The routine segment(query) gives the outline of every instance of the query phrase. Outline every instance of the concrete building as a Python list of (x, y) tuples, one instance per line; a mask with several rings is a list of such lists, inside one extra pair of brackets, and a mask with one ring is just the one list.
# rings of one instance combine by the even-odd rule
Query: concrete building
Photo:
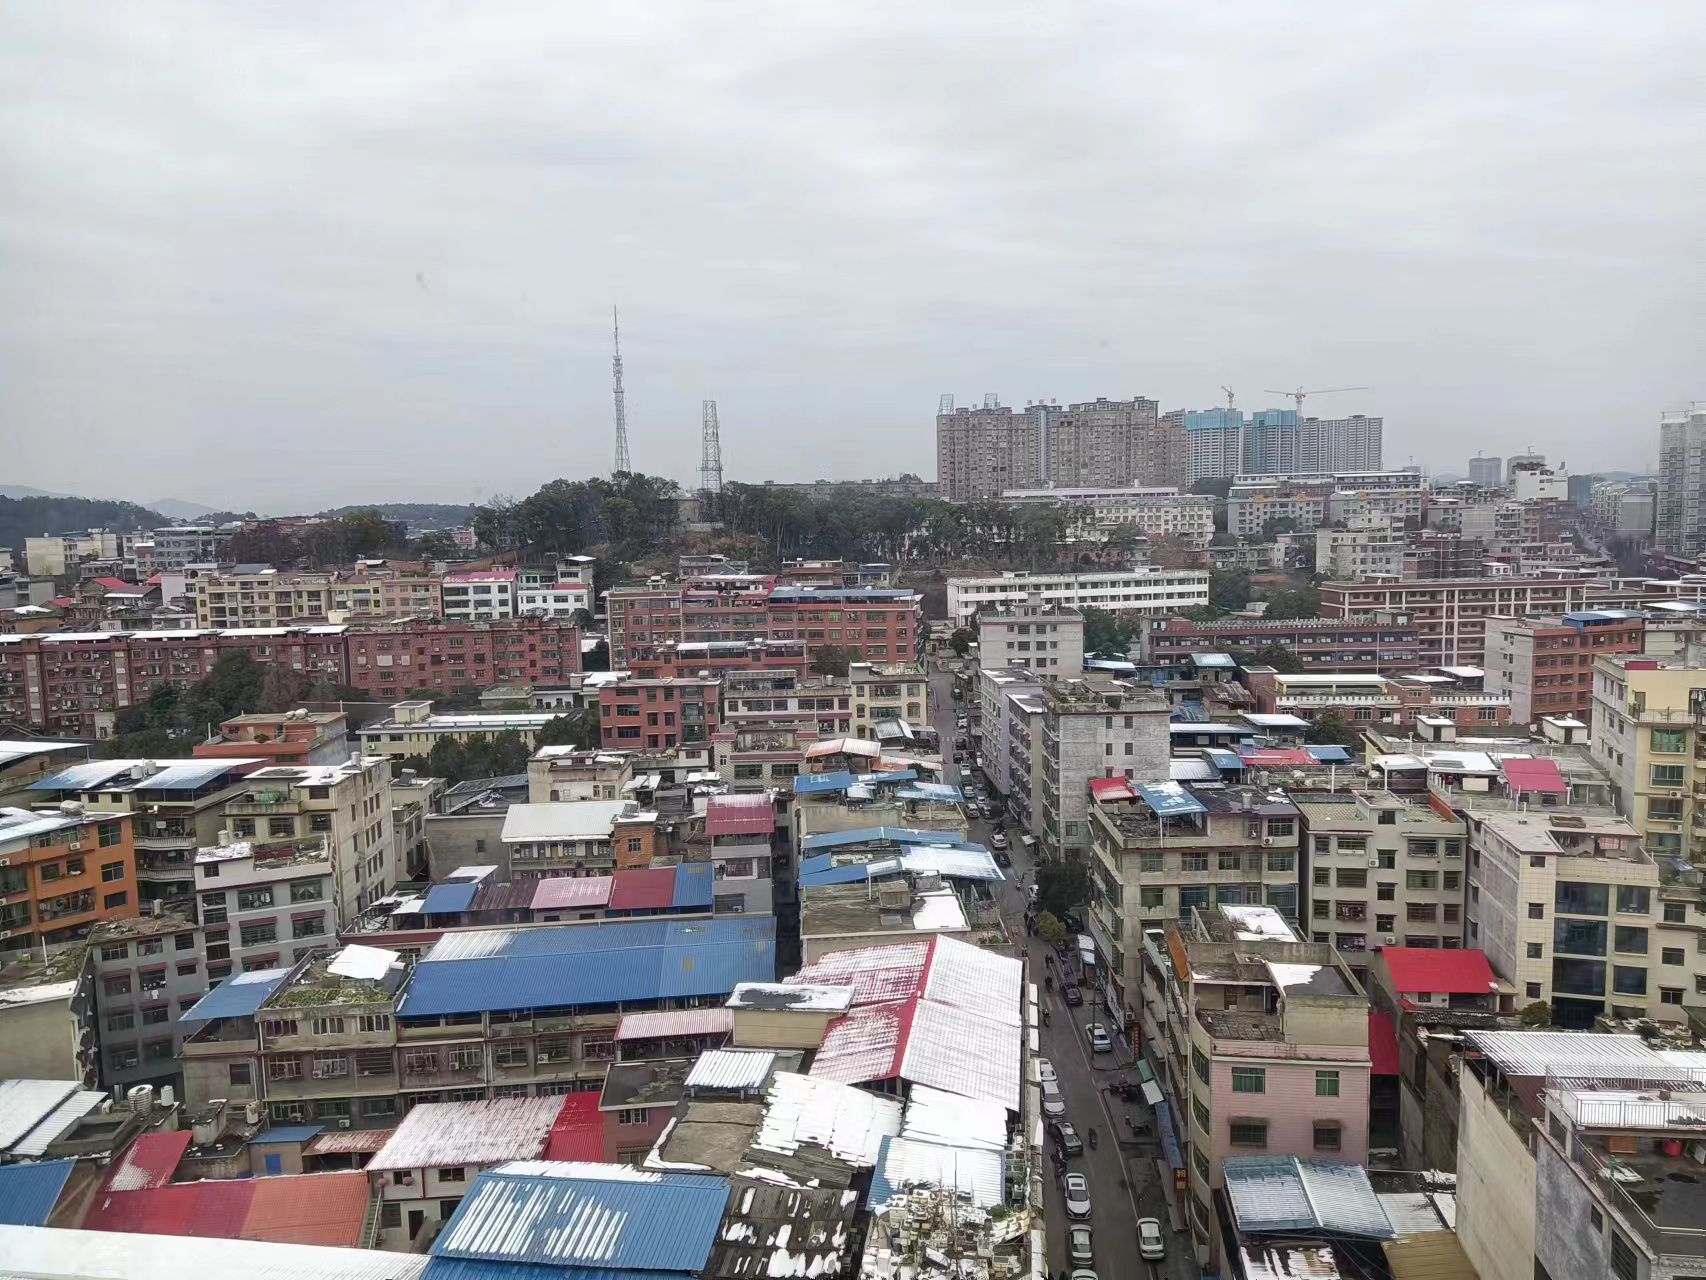
[(518, 584), (516, 570), (495, 568), (447, 574), (442, 584), (443, 614), (449, 620), (487, 622), (516, 617)]
[(181, 525), (154, 529), (148, 539), (152, 546), (151, 572), (183, 570), (192, 565), (214, 563), (228, 559), (227, 552), (233, 537), (243, 527), (238, 522), (222, 525)]
[(952, 502), (996, 497), (1007, 489), (1032, 487), (1045, 477), (1043, 454), (1045, 429), (1041, 406), (1016, 412), (1011, 406), (976, 409), (961, 407), (936, 417), (937, 482), (942, 497)]
[(1222, 1162), (1226, 1157), (1262, 1153), (1366, 1163), (1370, 1080), (1368, 1003), (1360, 987), (1329, 946), (1297, 941), (1276, 917), (1252, 921), (1199, 911), (1190, 923), (1143, 934), (1145, 1043), (1156, 1057), (1171, 1124), (1176, 1131), (1190, 1173), (1165, 1189), (1188, 1228), (1199, 1263), (1224, 1275), (1214, 1202), (1223, 1187)]
[(1398, 576), (1402, 573), (1407, 539), (1403, 528), (1386, 515), (1358, 518), (1345, 528), (1323, 527), (1315, 530), (1315, 564), (1317, 573), (1339, 580), (1357, 580), (1378, 576)]
[(852, 703), (851, 734), (856, 737), (879, 740), (893, 735), (879, 729), (901, 721), (912, 727), (929, 727), (926, 706), (927, 686), (924, 669), (916, 663), (856, 663), (850, 664), (848, 674)]
[(775, 804), (769, 792), (710, 796), (705, 813), (705, 833), (710, 843), (714, 882), (713, 913), (719, 914), (775, 915), (776, 894), (773, 875), (773, 843), (776, 831)]
[(1548, 500), (1562, 502), (1568, 499), (1568, 474), (1560, 467), (1556, 468), (1540, 463), (1522, 463), (1513, 459), (1507, 474), (1507, 484), (1514, 498), (1519, 501)]
[(96, 923), (135, 916), (139, 910), (133, 823), (129, 814), (91, 813), (75, 802), (42, 811), (0, 807), (0, 954), (58, 946), (84, 936)]
[(101, 1052), (101, 1085), (109, 1090), (144, 1084), (182, 1086), (182, 1069), (178, 1059), (184, 1029), (179, 1018), (199, 1001), (209, 985), (202, 958), (203, 943), (200, 928), (191, 915), (163, 911), (100, 924), (89, 936)]
[(341, 620), (348, 617), (388, 618), (415, 614), (436, 615), (441, 611), (440, 579), (434, 575), (364, 564), (353, 571), (293, 572), (265, 564), (196, 569), (187, 579), (186, 589), (193, 597), (197, 626), (204, 628), (265, 628)]
[(1140, 452), (1149, 452), (1144, 461), (1155, 467), (1159, 451), (1161, 466), (1169, 463), (1166, 449), (1156, 450), (1161, 428), (1156, 401), (1139, 397), (1123, 401), (1098, 400), (1066, 406), (1035, 406), (1026, 411), (1042, 420), (1044, 431), (1042, 443), (1042, 474), (1049, 483), (1061, 487), (1110, 487), (1138, 483), (1141, 474), (1138, 469)]
[(1228, 532), (1240, 536), (1262, 536), (1276, 520), (1288, 521), (1307, 531), (1329, 522), (1346, 524), (1363, 517), (1385, 517), (1399, 524), (1420, 523), (1427, 496), (1424, 476), (1415, 470), (1359, 472), (1315, 472), (1239, 474), (1229, 489), (1226, 506)]
[(1096, 677), (1044, 679), (1041, 698), (1044, 707), (1040, 819), (1034, 831), (1049, 856), (1084, 861), (1090, 854), (1089, 792), (1085, 780), (1104, 777), (1140, 780), (1168, 777), (1170, 756), (1169, 705), (1164, 694), (1135, 683)]
[(1611, 777), (1614, 805), (1634, 824), (1650, 853), (1699, 861), (1706, 848), (1706, 808), (1699, 794), (1706, 779), (1706, 761), (1699, 760), (1702, 736), (1702, 703), (1697, 691), (1706, 685), (1706, 673), (1685, 661), (1666, 662), (1641, 656), (1608, 656), (1595, 659), (1592, 674), (1592, 752)]
[(1178, 617), (1156, 620), (1141, 636), (1145, 656), (1153, 664), (1180, 665), (1197, 653), (1255, 653), (1273, 646), (1291, 650), (1306, 669), (1352, 673), (1399, 673), (1420, 669), (1419, 640), (1415, 626), (1403, 615), (1371, 615), (1352, 619), (1292, 619), (1282, 620), (1226, 618), (1203, 622)]
[(1516, 618), (1490, 617), (1485, 625), (1487, 691), (1510, 695), (1514, 722), (1530, 725), (1547, 716), (1569, 716), (1588, 721), (1592, 712), (1593, 663), (1600, 654), (1642, 653), (1645, 626), (1642, 615), (1631, 610), (1579, 611), (1556, 616)]
[(572, 555), (558, 557), (544, 566), (524, 566), (517, 571), (515, 584), (516, 596), (516, 613), (520, 616), (571, 618), (577, 610), (594, 611), (595, 602), (593, 594), (596, 560), (590, 556)]
[[(511, 804), (504, 814), (501, 855), (496, 861), (498, 878), (511, 881), (567, 876), (585, 877), (606, 874), (617, 868), (649, 868), (654, 856), (665, 851), (656, 811), (644, 810), (631, 800), (592, 800), (584, 801)], [(435, 855), (433, 870), (435, 879), (446, 878), (454, 868), (440, 865)]]
[(963, 627), (980, 611), (1010, 612), (1015, 606), (1036, 604), (1078, 610), (1091, 606), (1117, 612), (1165, 615), (1208, 603), (1208, 574), (1206, 570), (1170, 570), (1151, 566), (1132, 570), (1093, 570), (1080, 573), (1041, 573), (1010, 571), (990, 577), (950, 578), (947, 583), (947, 611), (950, 622)]
[(1706, 409), (1695, 409), (1685, 412), (1667, 412), (1661, 416), (1659, 436), (1659, 474), (1657, 490), (1654, 545), (1658, 550), (1683, 557), (1696, 557), (1706, 550)]
[(1469, 483), (1487, 489), (1501, 488), (1504, 482), (1503, 467), (1503, 459), (1498, 456), (1483, 456), (1478, 454), (1468, 462)]
[(796, 667), (729, 670), (722, 675), (721, 722), (724, 729), (734, 731), (761, 731), (767, 729), (798, 729), (809, 737), (844, 736), (852, 732), (852, 686), (846, 677), (802, 676)]
[(436, 713), (430, 700), (393, 703), (387, 717), (364, 725), (359, 732), (363, 750), (377, 756), (395, 759), (427, 755), (438, 741), (466, 742), (514, 732), (526, 746), (531, 747), (539, 730), (560, 716), (554, 711)]
[(1302, 821), (1302, 873), (1309, 895), (1308, 927), (1315, 942), (1330, 942), (1361, 979), (1371, 956), (1384, 947), (1448, 949), (1463, 947), (1467, 828), (1464, 820), (1388, 792), (1361, 790), (1337, 794), (1310, 793), (1296, 797)]
[(1017, 739), (1027, 735), (1033, 705), (1040, 709), (1041, 676), (1024, 667), (979, 666), (978, 673), (977, 759), (994, 793), (1008, 800), (1011, 812), (1013, 796), (1028, 792), (1030, 779), (1030, 744), (1016, 751)]
[(331, 854), (324, 834), (277, 840), (231, 840), (198, 851), (196, 859), (197, 908), (206, 940), (207, 979), (212, 984), (240, 972), (289, 966), (328, 942), (341, 922), (335, 908), (335, 874)]
[(276, 764), (334, 764), (349, 757), (348, 717), (341, 711), (312, 711), (300, 708), (284, 712), (242, 714), (223, 721), (218, 727), (218, 736), (191, 749), (196, 758), (262, 757)]
[(1235, 409), (1212, 409), (1182, 412), (1182, 425), (1185, 433), (1186, 483), (1192, 485), (1202, 480), (1231, 478), (1246, 470), (1243, 414)]
[(978, 666), (991, 669), (1019, 668), (1046, 675), (1067, 677), (1078, 674), (1084, 667), (1084, 623), (1082, 614), (1076, 609), (1035, 605), (1016, 605), (1002, 611), (979, 612), (977, 616)]
[(1182, 493), (1177, 487), (1115, 488), (1050, 488), (1007, 491), (1001, 495), (1002, 502), (1020, 505), (1050, 504), (1063, 508), (1072, 520), (1075, 533), (1080, 537), (1104, 539), (1117, 531), (1132, 531), (1150, 538), (1173, 539), (1199, 550), (1208, 547), (1214, 534), (1214, 500), (1212, 496)]
[(343, 681), (381, 701), (421, 693), (452, 693), (515, 681), (548, 686), (566, 683), (581, 671), (581, 632), (565, 619), (528, 617), (490, 622), (444, 622), (416, 619), (350, 631), (342, 640), (347, 653)]
[(621, 799), (634, 774), (632, 753), (582, 749), (564, 744), (539, 748), (530, 759), (527, 768), (528, 802), (537, 803)]
[(128, 536), (110, 530), (98, 529), (27, 537), (24, 544), (24, 566), (30, 574), (39, 577), (61, 577), (73, 574), (82, 561), (94, 559), (107, 560), (123, 558)]
[(1170, 781), (1152, 782), (1097, 778), (1089, 782), (1093, 896), (1087, 921), (1097, 950), (1108, 1010), (1122, 1030), (1138, 1016), (1142, 941), (1147, 931), (1191, 920), (1193, 913), (1266, 907), (1275, 919), (1296, 919), (1298, 911), (1298, 811), (1281, 790), (1254, 787), (1196, 788)]
[(75, 1081), (88, 1090), (99, 1086), (101, 1061), (93, 962), (85, 939), (49, 948), (0, 952), (0, 1079), (45, 1079)]
[(1300, 445), (1298, 413), (1294, 410), (1260, 410), (1252, 414), (1244, 427), (1242, 473), (1256, 475), (1288, 474), (1303, 470), (1317, 469), (1302, 465), (1299, 450)]
[(601, 746), (610, 749), (668, 750), (674, 748), (707, 748), (721, 725), (721, 683), (718, 679), (667, 677), (647, 680), (630, 676), (602, 686), (599, 692), (599, 722)]
[(1510, 700), (1507, 695), (1489, 693), (1479, 688), (1483, 674), (1478, 667), (1453, 668), (1454, 673), (1407, 673), (1391, 676), (1343, 673), (1284, 673), (1253, 667), (1246, 670), (1245, 680), (1261, 714), (1290, 714), (1312, 722), (1324, 716), (1335, 716), (1354, 725), (1408, 726), (1453, 737), (1458, 729), (1478, 731), (1510, 723)]

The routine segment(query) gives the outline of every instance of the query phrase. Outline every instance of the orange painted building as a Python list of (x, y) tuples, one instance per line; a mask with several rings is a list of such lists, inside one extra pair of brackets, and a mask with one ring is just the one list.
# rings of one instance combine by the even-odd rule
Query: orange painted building
[(0, 951), (58, 944), (83, 936), (96, 922), (134, 917), (139, 911), (131, 815), (0, 808)]

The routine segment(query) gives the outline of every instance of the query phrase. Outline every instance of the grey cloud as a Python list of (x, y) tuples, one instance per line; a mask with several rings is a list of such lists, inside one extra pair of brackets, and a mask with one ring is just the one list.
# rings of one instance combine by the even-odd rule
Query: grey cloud
[(1368, 6), (1317, 2), (1303, 8), (1237, 3), (1189, 5), (650, 4), (371, 6), (13, 6), (0, 16), (0, 426), (10, 483), (285, 509), (370, 497), (456, 500), (606, 469), (610, 453), (607, 306), (622, 303), (635, 465), (690, 479), (702, 397), (720, 400), (727, 473), (747, 479), (933, 471), (930, 419), (940, 391), (1067, 398), (1145, 393), (1170, 406), (1215, 404), (1228, 380), (1256, 407), (1262, 386), (1368, 384), (1319, 407), (1386, 414), (1390, 457), (1457, 469), (1470, 452), (1537, 445), (1581, 468), (1647, 465), (1659, 410), (1706, 392), (1705, 10), (1693, 3)]

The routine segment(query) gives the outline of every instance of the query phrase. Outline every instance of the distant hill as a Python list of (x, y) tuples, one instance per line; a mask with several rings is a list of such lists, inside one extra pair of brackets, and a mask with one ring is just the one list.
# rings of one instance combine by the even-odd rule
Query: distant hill
[(0, 497), (0, 545), (22, 554), (27, 537), (104, 527), (122, 531), (153, 528), (171, 522), (157, 511), (129, 502), (94, 500), (72, 497), (33, 496), (21, 498)]
[(405, 521), (410, 527), (427, 529), (456, 527), (468, 524), (472, 517), (473, 504), (409, 503), (369, 503), (342, 506), (317, 513), (325, 517), (335, 517), (362, 510), (374, 510), (388, 520)]
[(0, 485), (0, 497), (13, 499), (49, 497), (54, 498), (70, 497), (72, 495), (42, 490), (28, 485)]
[(215, 514), (217, 509), (206, 505), (173, 498), (158, 499), (149, 504), (149, 508), (175, 520), (196, 520)]

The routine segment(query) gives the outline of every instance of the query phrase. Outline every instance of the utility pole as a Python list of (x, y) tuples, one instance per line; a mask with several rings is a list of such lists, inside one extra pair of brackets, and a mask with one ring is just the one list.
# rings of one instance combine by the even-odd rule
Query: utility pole
[(625, 395), (623, 383), (623, 366), (619, 341), (619, 319), (617, 308), (613, 306), (613, 388), (615, 435), (615, 453), (613, 475), (619, 477), (631, 471), (625, 416)]

